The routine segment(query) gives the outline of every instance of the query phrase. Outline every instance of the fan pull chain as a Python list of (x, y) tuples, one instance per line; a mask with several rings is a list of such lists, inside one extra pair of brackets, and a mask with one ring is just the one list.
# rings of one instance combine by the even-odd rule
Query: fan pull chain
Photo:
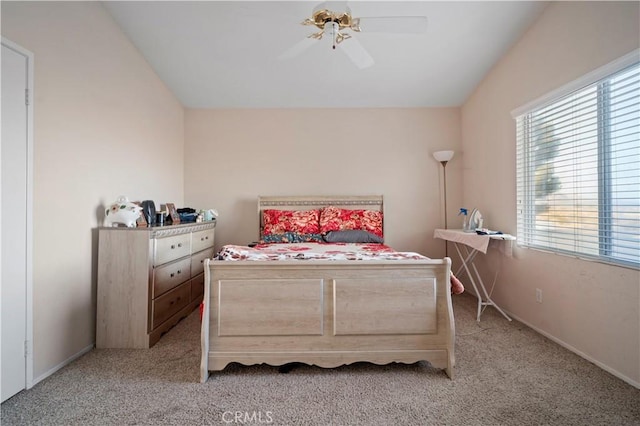
[[(330, 21), (332, 22), (328, 22), (324, 25), (328, 25), (329, 25), (331, 39), (332, 41), (332, 47), (335, 51), (336, 48), (338, 33), (337, 29), (339, 25), (335, 22)], [(327, 27), (325, 26), (325, 33), (326, 31)]]

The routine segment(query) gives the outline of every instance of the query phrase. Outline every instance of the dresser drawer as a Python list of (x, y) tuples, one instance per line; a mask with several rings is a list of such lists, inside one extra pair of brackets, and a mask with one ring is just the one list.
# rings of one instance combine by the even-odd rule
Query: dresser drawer
[(187, 233), (168, 237), (155, 239), (155, 260), (154, 265), (160, 265), (180, 258), (191, 254), (191, 234)]
[(191, 279), (190, 283), (191, 285), (191, 301), (195, 301), (197, 298), (200, 303), (202, 301), (204, 294), (204, 274), (201, 274)]
[(160, 325), (181, 309), (189, 304), (191, 295), (191, 283), (188, 281), (183, 284), (159, 297), (153, 300), (152, 305), (152, 329), (153, 329)]
[(208, 248), (213, 247), (214, 243), (214, 234), (215, 228), (205, 230), (192, 233), (192, 254)]
[(155, 298), (170, 290), (185, 281), (191, 278), (191, 267), (192, 259), (188, 258), (174, 262), (158, 267), (153, 270), (153, 293), (151, 297)]
[(212, 247), (211, 249), (194, 254), (191, 258), (191, 275), (195, 277), (197, 275), (204, 271), (204, 260), (212, 257), (214, 251)]

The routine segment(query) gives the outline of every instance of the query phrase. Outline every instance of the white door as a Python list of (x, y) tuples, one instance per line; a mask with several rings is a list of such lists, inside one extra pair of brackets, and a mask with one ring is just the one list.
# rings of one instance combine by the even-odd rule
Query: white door
[(30, 233), (30, 188), (30, 130), (31, 122), (26, 90), (30, 82), (31, 56), (20, 51), (18, 47), (3, 38), (1, 58), (2, 99), (1, 110), (1, 196), (0, 230), (1, 238), (1, 293), (1, 400), (4, 401), (27, 387), (27, 373), (28, 323), (28, 298), (27, 283), (30, 279), (30, 244), (26, 244)]

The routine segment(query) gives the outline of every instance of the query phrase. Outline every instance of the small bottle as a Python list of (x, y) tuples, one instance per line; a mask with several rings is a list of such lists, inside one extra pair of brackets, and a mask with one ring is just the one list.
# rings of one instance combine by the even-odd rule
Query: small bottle
[(467, 216), (468, 212), (466, 208), (460, 208), (460, 211), (458, 215), (463, 215), (463, 221), (462, 230), (466, 232), (469, 230), (468, 220)]

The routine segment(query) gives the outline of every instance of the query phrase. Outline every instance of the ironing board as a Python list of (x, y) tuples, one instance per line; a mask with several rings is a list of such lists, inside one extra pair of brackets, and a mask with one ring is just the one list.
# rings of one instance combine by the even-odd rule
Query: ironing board
[[(462, 262), (462, 264), (454, 274), (459, 277), (462, 270), (466, 272), (478, 298), (477, 319), (479, 323), (483, 306), (492, 306), (498, 310), (507, 320), (512, 321), (510, 317), (492, 300), (474, 263), (474, 259), (479, 252), (486, 254), (490, 247), (500, 250), (506, 257), (512, 257), (512, 241), (517, 238), (509, 234), (478, 235), (477, 233), (454, 229), (436, 229), (433, 237), (453, 242), (456, 250)], [(478, 286), (482, 290), (481, 294), (478, 288)]]

